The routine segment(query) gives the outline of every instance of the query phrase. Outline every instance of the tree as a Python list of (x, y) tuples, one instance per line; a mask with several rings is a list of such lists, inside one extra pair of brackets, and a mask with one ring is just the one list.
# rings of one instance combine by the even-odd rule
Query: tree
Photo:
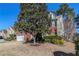
[[(19, 15), (17, 23), (14, 23), (17, 25), (15, 27), (18, 29), (23, 29), (21, 30), (26, 31), (24, 29), (28, 30), (27, 29), (27, 27), (29, 31), (37, 33), (41, 33), (42, 34), (47, 32), (49, 27), (50, 21), (50, 19), (48, 19), (48, 13), (46, 4), (42, 3), (33, 3), (35, 4), (31, 3), (29, 4), (21, 3), (20, 6), (21, 10)], [(18, 26), (18, 27), (17, 28), (17, 26)]]
[(65, 29), (65, 33), (67, 33), (66, 37), (68, 40), (70, 36), (71, 37), (69, 33), (70, 32), (72, 31), (70, 31), (72, 26), (74, 29), (73, 25), (73, 20), (75, 15), (74, 10), (73, 8), (70, 8), (68, 4), (64, 3), (65, 4), (61, 4), (59, 8), (56, 12), (56, 14), (60, 15), (64, 15), (63, 16), (65, 20), (64, 19), (65, 23), (67, 20), (67, 26), (66, 24), (67, 28)]
[(64, 16), (62, 17), (65, 17), (70, 18), (71, 15), (71, 19), (74, 15), (75, 15), (74, 10), (73, 8), (70, 8), (68, 4), (64, 3), (65, 4), (61, 4), (59, 8), (56, 12), (56, 14), (60, 14)]
[(74, 37), (75, 41), (74, 39), (75, 47), (76, 56), (79, 56), (79, 33), (75, 33), (75, 39)]

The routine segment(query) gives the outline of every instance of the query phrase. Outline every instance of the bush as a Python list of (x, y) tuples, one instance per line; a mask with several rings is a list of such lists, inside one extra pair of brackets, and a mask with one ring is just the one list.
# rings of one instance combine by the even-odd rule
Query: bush
[(15, 35), (11, 34), (10, 35), (10, 36), (5, 40), (10, 41), (15, 39)]
[(64, 39), (61, 39), (59, 44), (63, 45), (64, 43)]
[(51, 43), (62, 45), (64, 44), (64, 40), (62, 38), (61, 40), (57, 39), (53, 39)]
[(56, 44), (63, 45), (64, 43), (64, 39), (63, 41), (62, 37), (55, 35), (48, 35), (50, 36), (45, 36), (44, 38), (46, 43), (47, 42), (48, 42)]

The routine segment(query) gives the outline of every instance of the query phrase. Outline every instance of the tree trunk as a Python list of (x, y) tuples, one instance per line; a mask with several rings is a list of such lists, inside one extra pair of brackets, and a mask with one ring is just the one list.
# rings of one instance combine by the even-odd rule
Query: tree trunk
[(39, 31), (36, 35), (36, 42), (40, 43), (41, 41), (42, 43), (42, 33), (39, 33)]

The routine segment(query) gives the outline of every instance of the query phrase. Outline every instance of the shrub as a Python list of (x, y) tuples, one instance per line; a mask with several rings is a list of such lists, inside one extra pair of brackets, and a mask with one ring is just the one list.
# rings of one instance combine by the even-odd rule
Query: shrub
[(61, 39), (60, 42), (61, 45), (65, 44), (64, 43), (64, 39)]
[(10, 36), (5, 40), (10, 41), (15, 39), (15, 35), (11, 34), (10, 35)]
[(62, 38), (61, 40), (57, 39), (53, 39), (51, 43), (62, 45), (64, 44), (64, 40)]
[(57, 44), (63, 45), (64, 44), (64, 40), (62, 39), (57, 39), (56, 41), (56, 45)]
[(63, 45), (64, 43), (64, 39), (63, 41), (62, 37), (55, 35), (48, 35), (50, 36), (45, 36), (44, 38), (46, 43), (47, 42), (48, 42), (56, 44)]

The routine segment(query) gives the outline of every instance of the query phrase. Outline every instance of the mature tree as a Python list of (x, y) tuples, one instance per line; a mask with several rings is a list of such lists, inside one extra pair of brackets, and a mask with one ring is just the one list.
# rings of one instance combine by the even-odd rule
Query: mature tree
[(22, 3), (20, 5), (21, 10), (19, 15), (17, 23), (14, 24), (17, 26), (14, 26), (18, 29), (23, 30), (21, 31), (29, 30), (29, 31), (42, 34), (42, 33), (46, 33), (48, 30), (50, 22), (50, 19), (48, 19), (48, 13), (46, 4), (42, 3), (36, 3), (32, 4), (34, 3), (28, 3), (30, 4), (26, 3), (28, 4)]
[(68, 36), (73, 37), (71, 36), (70, 35), (69, 33), (70, 31), (73, 26), (73, 20), (75, 15), (74, 10), (73, 8), (70, 8), (68, 4), (64, 3), (65, 4), (61, 4), (59, 8), (56, 12), (58, 15), (63, 15), (64, 18), (67, 22), (66, 26), (68, 27), (65, 29), (65, 33), (67, 33), (66, 37), (67, 36), (66, 38), (68, 39), (70, 37)]
[(70, 8), (68, 4), (64, 3), (65, 4), (61, 4), (59, 8), (56, 12), (58, 14), (64, 15), (63, 16), (68, 18), (69, 17), (70, 18), (71, 16), (71, 18), (75, 15), (74, 10), (73, 8)]

